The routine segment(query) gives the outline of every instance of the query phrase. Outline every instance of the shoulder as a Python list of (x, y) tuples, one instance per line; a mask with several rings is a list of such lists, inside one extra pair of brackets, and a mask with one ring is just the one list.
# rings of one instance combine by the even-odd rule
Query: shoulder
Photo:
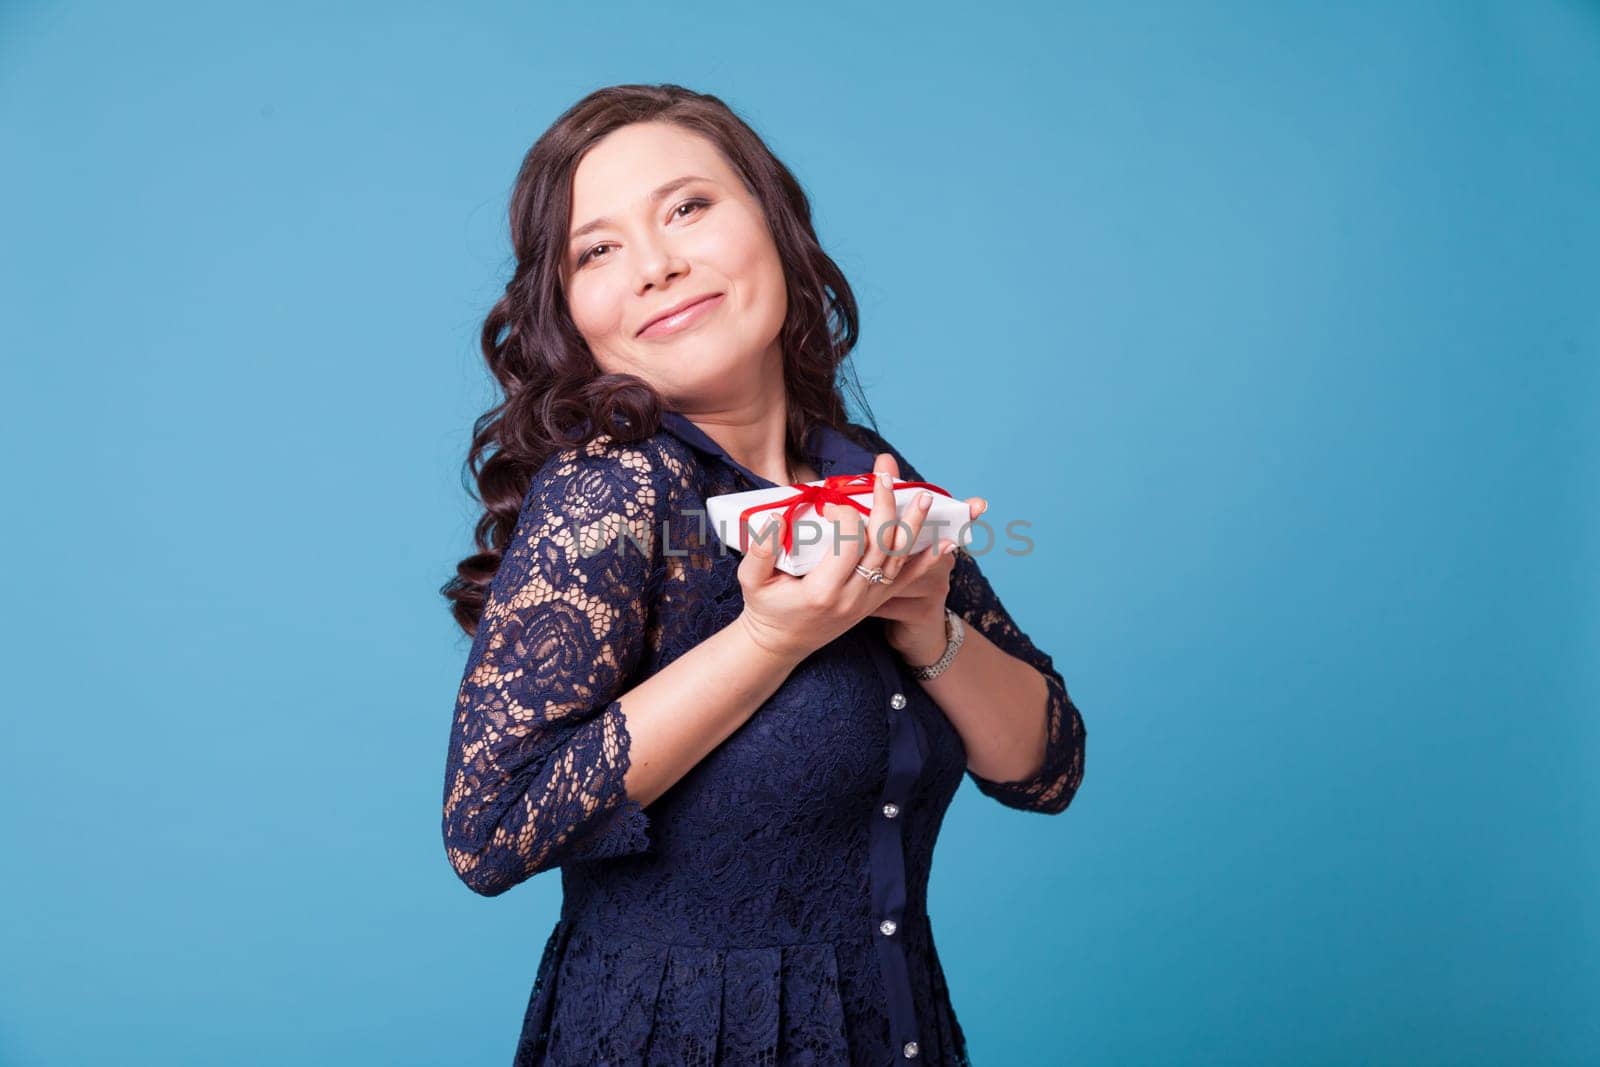
[(838, 428), (838, 432), (859, 446), (874, 454), (887, 451), (894, 452), (893, 446), (879, 433), (866, 425), (852, 421), (848, 421)]
[(880, 433), (872, 428), (856, 422), (848, 422), (840, 429), (843, 433), (874, 454), (887, 452), (895, 457), (902, 478), (921, 480), (916, 469), (901, 450)]
[(630, 519), (649, 518), (668, 511), (685, 481), (692, 459), (686, 447), (663, 430), (643, 439), (623, 442), (608, 434), (599, 435), (585, 443), (557, 449), (546, 458), (530, 481), (523, 508), (534, 506), (544, 510), (555, 509), (568, 514), (595, 517), (620, 513)]
[(661, 560), (657, 532), (676, 505), (679, 460), (670, 443), (655, 436), (626, 442), (601, 434), (583, 444), (560, 447), (548, 454), (530, 479), (496, 582), (508, 588), (518, 588), (536, 574), (546, 590), (564, 589), (581, 582), (590, 591), (649, 583)]

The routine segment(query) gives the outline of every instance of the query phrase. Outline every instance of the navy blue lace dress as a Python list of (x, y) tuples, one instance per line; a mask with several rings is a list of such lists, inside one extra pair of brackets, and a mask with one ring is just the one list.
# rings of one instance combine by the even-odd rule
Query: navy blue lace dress
[[(774, 485), (737, 464), (690, 419), (669, 411), (659, 432), (631, 445), (606, 437), (552, 456), (532, 482), (468, 656), (450, 734), (443, 807), (443, 837), (452, 867), (473, 891), (493, 897), (552, 867), (562, 870), (563, 909), (542, 950), (513, 1065), (968, 1065), (925, 907), (937, 831), (965, 772), (983, 794), (1014, 809), (1053, 814), (1067, 808), (1084, 774), (1085, 727), (1059, 673), (1009, 616), (971, 555), (958, 552), (948, 605), (1001, 648), (1039, 668), (1048, 679), (1048, 748), (1042, 770), (1028, 781), (994, 782), (967, 770), (963, 741), (870, 618), (808, 657), (746, 722), (645, 810), (624, 792), (630, 740), (619, 696), (735, 619), (742, 606), (737, 555), (702, 517), (706, 496)], [(903, 477), (921, 480), (917, 470), (872, 430), (851, 422), (842, 431), (818, 425), (805, 442), (809, 460), (820, 475), (871, 471), (875, 452), (893, 452)]]

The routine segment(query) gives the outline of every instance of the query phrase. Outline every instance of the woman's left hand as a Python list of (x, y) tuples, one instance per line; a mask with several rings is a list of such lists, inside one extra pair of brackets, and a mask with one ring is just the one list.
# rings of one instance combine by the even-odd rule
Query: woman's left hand
[[(955, 541), (942, 537), (923, 552), (942, 552), (939, 560), (918, 578), (903, 586), (895, 584), (892, 596), (870, 614), (887, 619), (885, 633), (889, 644), (912, 666), (924, 666), (937, 661), (947, 645), (945, 611), (955, 559)], [(976, 519), (987, 507), (987, 501), (977, 496), (967, 498), (971, 519)], [(899, 474), (897, 468), (890, 473), (898, 480)]]

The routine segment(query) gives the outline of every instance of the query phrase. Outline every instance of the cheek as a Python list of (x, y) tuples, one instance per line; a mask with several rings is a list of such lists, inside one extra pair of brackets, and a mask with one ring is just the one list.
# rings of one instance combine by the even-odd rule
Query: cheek
[(762, 302), (769, 307), (771, 315), (781, 319), (786, 312), (787, 297), (786, 282), (782, 264), (775, 248), (769, 246), (763, 250), (756, 263), (754, 269), (760, 280), (759, 288)]
[(740, 243), (741, 258), (745, 270), (766, 279), (781, 269), (777, 250), (772, 240), (763, 228), (753, 227), (744, 234)]
[(581, 279), (568, 288), (568, 306), (575, 325), (581, 334), (588, 338), (597, 338), (606, 336), (617, 330), (621, 312), (621, 303), (603, 280), (590, 277)]
[(762, 230), (747, 229), (740, 233), (737, 241), (730, 243), (729, 250), (734, 253), (729, 263), (729, 273), (743, 281), (747, 291), (747, 301), (764, 306), (785, 300), (785, 285), (781, 261), (771, 238)]

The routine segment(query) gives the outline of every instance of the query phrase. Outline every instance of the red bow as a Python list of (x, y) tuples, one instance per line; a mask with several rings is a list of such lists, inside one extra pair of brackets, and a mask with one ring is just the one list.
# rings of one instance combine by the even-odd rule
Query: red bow
[[(873, 491), (876, 475), (871, 472), (851, 475), (835, 475), (825, 478), (822, 485), (791, 483), (790, 488), (797, 490), (796, 495), (743, 509), (740, 516), (740, 552), (748, 550), (748, 522), (751, 516), (760, 511), (782, 507), (786, 508), (782, 518), (782, 545), (785, 552), (791, 551), (794, 516), (808, 504), (820, 517), (826, 504), (839, 504), (853, 506), (865, 516), (870, 516), (871, 508), (858, 501), (853, 494)], [(938, 486), (924, 481), (894, 481), (890, 489), (925, 488), (948, 497), (950, 493)]]

